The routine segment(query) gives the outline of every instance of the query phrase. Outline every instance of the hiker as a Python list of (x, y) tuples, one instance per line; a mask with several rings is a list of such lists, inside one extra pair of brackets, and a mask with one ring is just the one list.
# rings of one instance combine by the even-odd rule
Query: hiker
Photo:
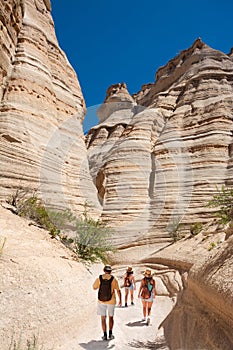
[(155, 281), (152, 277), (152, 275), (151, 270), (147, 269), (144, 273), (144, 277), (141, 281), (140, 287), (139, 290), (138, 297), (141, 298), (142, 303), (143, 307), (143, 321), (147, 321), (146, 322), (148, 326), (150, 323), (151, 307), (152, 309), (153, 299), (155, 298), (156, 292), (155, 285)]
[(115, 292), (116, 290), (118, 295), (119, 301), (119, 305), (120, 307), (122, 302), (121, 299), (121, 293), (117, 279), (111, 275), (112, 269), (110, 265), (106, 265), (103, 270), (104, 274), (99, 276), (95, 281), (93, 285), (93, 289), (96, 290), (98, 289), (98, 294), (97, 315), (101, 315), (101, 321), (102, 329), (104, 334), (102, 338), (103, 340), (107, 340), (107, 324), (106, 319), (108, 314), (109, 322), (109, 339), (115, 339), (112, 332), (114, 323), (114, 313), (116, 302), (116, 296)]
[(130, 293), (131, 305), (134, 305), (134, 294), (133, 296), (135, 289), (136, 291), (136, 284), (135, 279), (133, 275), (133, 271), (132, 267), (128, 267), (124, 276), (124, 280), (125, 294), (125, 307), (129, 306), (128, 305), (127, 303), (129, 291)]

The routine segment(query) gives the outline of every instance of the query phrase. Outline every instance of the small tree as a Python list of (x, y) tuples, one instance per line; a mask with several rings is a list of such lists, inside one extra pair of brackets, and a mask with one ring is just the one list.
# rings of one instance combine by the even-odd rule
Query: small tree
[(233, 220), (233, 188), (228, 188), (224, 186), (222, 186), (221, 190), (218, 190), (218, 194), (214, 195), (212, 199), (208, 202), (207, 206), (219, 209), (216, 211), (216, 215), (220, 220), (218, 221), (222, 224), (225, 224)]

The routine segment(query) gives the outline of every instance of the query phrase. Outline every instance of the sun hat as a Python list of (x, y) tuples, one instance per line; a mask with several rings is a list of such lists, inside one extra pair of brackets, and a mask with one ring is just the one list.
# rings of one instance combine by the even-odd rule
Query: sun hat
[(104, 268), (104, 271), (107, 272), (111, 272), (112, 270), (111, 266), (110, 265), (106, 265)]
[(144, 275), (152, 276), (151, 275), (151, 270), (147, 269), (146, 270), (144, 273)]
[(132, 272), (132, 267), (129, 266), (127, 269), (127, 272)]

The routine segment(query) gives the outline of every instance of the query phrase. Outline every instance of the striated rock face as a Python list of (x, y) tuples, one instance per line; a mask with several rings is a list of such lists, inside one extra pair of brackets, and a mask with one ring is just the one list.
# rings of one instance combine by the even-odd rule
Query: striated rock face
[(102, 218), (113, 223), (119, 233), (116, 242), (123, 246), (167, 241), (170, 233), (174, 232), (180, 222), (184, 224), (184, 230), (188, 230), (192, 222), (207, 222), (212, 215), (211, 210), (205, 207), (208, 201), (216, 191), (216, 187), (225, 184), (232, 185), (232, 169), (233, 91), (233, 69), (232, 54), (227, 55), (211, 48), (198, 39), (189, 49), (182, 52), (157, 71), (155, 83), (144, 85), (141, 91), (131, 97), (127, 92), (124, 84), (114, 85), (108, 89), (106, 99), (100, 110), (100, 124), (89, 131), (86, 141), (91, 172), (99, 192), (101, 203), (103, 207)]
[(82, 210), (83, 205), (86, 201), (94, 207), (98, 205), (96, 191), (89, 174), (86, 152), (82, 127), (82, 122), (85, 110), (85, 105), (77, 77), (66, 56), (59, 46), (55, 35), (53, 21), (50, 13), (51, 5), (49, 0), (11, 0), (0, 2), (0, 40), (1, 44), (0, 59), (0, 123), (1, 171), (0, 198), (5, 198), (19, 188), (24, 188), (38, 189), (46, 204), (59, 208), (70, 207), (74, 210)]
[(233, 284), (232, 280), (233, 252), (233, 239), (231, 238), (220, 248), (217, 254), (210, 253), (208, 258), (198, 257), (197, 262), (190, 271), (186, 286), (182, 293), (180, 293), (177, 304), (172, 311), (163, 324), (167, 341), (171, 350), (180, 349), (187, 349), (191, 350), (202, 349), (216, 349), (227, 350), (232, 349), (233, 343), (233, 335), (232, 331), (233, 325)]

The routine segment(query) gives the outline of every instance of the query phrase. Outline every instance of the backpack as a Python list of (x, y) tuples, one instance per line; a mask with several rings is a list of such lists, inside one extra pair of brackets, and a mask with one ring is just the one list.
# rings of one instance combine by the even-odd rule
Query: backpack
[(112, 275), (110, 279), (103, 279), (102, 275), (99, 276), (100, 282), (100, 284), (98, 292), (98, 300), (103, 301), (110, 301), (112, 297), (112, 291), (111, 284), (114, 278)]
[(132, 283), (131, 282), (128, 276), (127, 275), (124, 279), (124, 287), (130, 287)]
[(144, 284), (141, 291), (141, 297), (144, 299), (149, 299), (151, 297), (151, 293), (153, 288), (154, 281), (153, 280), (149, 281), (146, 281), (144, 277)]

